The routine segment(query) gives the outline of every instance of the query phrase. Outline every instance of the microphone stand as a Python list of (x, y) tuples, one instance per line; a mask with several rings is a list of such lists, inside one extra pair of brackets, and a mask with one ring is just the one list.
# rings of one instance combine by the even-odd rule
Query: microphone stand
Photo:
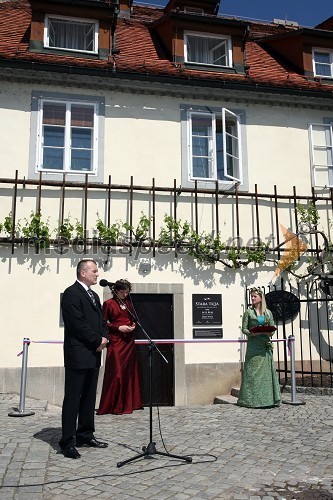
[(141, 458), (153, 458), (152, 455), (160, 455), (179, 459), (191, 463), (193, 458), (189, 456), (181, 456), (164, 452), (157, 451), (155, 442), (153, 442), (152, 417), (152, 389), (153, 379), (152, 375), (153, 371), (153, 354), (154, 348), (159, 353), (166, 363), (168, 363), (168, 361), (145, 330), (138, 319), (127, 306), (127, 304), (119, 297), (114, 289), (110, 287), (112, 293), (116, 295), (118, 299), (134, 320), (141, 329), (149, 343), (148, 349), (149, 355), (149, 414), (150, 418), (149, 435), (149, 442), (147, 446), (143, 446), (142, 449), (143, 453), (138, 454), (126, 460), (117, 463), (117, 467), (119, 468), (126, 464)]

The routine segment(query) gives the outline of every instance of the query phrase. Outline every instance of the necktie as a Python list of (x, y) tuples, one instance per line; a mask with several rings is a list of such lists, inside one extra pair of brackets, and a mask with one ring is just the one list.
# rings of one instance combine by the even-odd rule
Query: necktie
[(97, 303), (96, 305), (96, 301), (95, 298), (91, 289), (87, 289), (87, 292), (89, 296), (95, 307), (96, 307)]

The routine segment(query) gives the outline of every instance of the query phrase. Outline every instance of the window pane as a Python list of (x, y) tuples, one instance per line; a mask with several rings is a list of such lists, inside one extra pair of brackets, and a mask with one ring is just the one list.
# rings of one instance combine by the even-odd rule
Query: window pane
[(226, 43), (224, 40), (220, 45), (214, 48), (211, 52), (211, 64), (220, 65), (226, 66), (227, 64), (226, 45)]
[(237, 124), (235, 120), (228, 118), (226, 121), (226, 146), (227, 152), (226, 150), (227, 160), (227, 174), (231, 176), (238, 176), (239, 168), (239, 140), (237, 136)]
[(312, 132), (313, 144), (316, 146), (323, 146), (321, 147), (331, 146), (331, 135), (329, 132), (330, 128), (328, 125), (324, 126), (317, 125), (313, 125), (312, 128)]
[(193, 137), (192, 146), (192, 152), (193, 156), (208, 156), (209, 154), (209, 143), (208, 138), (200, 137), (202, 138)]
[(331, 67), (326, 65), (316, 63), (315, 67), (316, 69), (316, 75), (325, 76), (331, 76)]
[(192, 135), (197, 136), (206, 136), (211, 135), (211, 123), (212, 121), (210, 116), (198, 116), (192, 115)]
[(82, 150), (72, 149), (71, 154), (71, 170), (90, 171), (91, 171), (92, 161), (92, 151), (86, 150)]
[[(235, 134), (237, 133), (236, 121), (229, 118), (226, 121), (226, 145), (227, 173), (228, 175), (233, 176), (238, 172), (238, 158), (239, 154), (238, 147), (239, 149), (238, 139)], [(217, 176), (219, 180), (229, 180), (225, 175), (224, 168), (223, 145), (222, 120), (218, 119), (216, 122), (216, 138), (217, 160)]]
[(317, 167), (315, 176), (316, 180), (316, 185), (319, 186), (332, 186), (332, 182), (331, 179), (333, 178), (332, 175), (333, 171), (332, 168), (326, 168), (328, 167), (323, 168)]
[(44, 103), (43, 108), (43, 124), (60, 125), (65, 125), (65, 121), (66, 107), (64, 104), (48, 104)]
[(325, 53), (315, 52), (314, 54), (314, 58), (316, 63), (321, 63), (330, 64), (330, 57), (329, 53)]
[(332, 171), (333, 158), (332, 143), (332, 126), (328, 124), (324, 125), (315, 124), (310, 126), (311, 135), (312, 161), (312, 166), (314, 173), (314, 181), (316, 186), (332, 186), (333, 182)]
[(44, 148), (43, 151), (43, 156), (42, 167), (45, 169), (52, 169), (63, 170), (63, 158), (64, 150), (59, 148)]
[(62, 19), (49, 19), (49, 46), (52, 47), (64, 48), (76, 50), (94, 51), (94, 24)]
[(75, 148), (80, 148), (91, 149), (92, 147), (92, 131), (89, 129), (79, 129), (73, 128), (72, 131), (72, 147)]
[(222, 65), (228, 65), (227, 57), (226, 44), (226, 40), (222, 40), (218, 38), (207, 37), (188, 35), (187, 38), (187, 60), (190, 62), (196, 62), (205, 64)]
[(42, 164), (42, 169), (63, 170), (64, 164), (65, 124), (66, 105), (62, 104), (44, 103), (43, 108), (43, 138), (42, 142), (43, 146), (42, 157), (43, 155)]
[(315, 165), (326, 165), (326, 167), (329, 163), (329, 154), (330, 150), (327, 148), (317, 149), (319, 148), (314, 147), (313, 151), (314, 155), (314, 161)]
[(212, 175), (213, 153), (212, 148), (212, 117), (208, 115), (192, 115), (192, 175), (195, 177), (206, 178), (210, 178)]
[(44, 126), (43, 131), (44, 129), (44, 146), (64, 147), (64, 128), (62, 127), (58, 127)]
[(74, 126), (89, 127), (93, 127), (94, 123), (94, 108), (90, 106), (91, 107), (85, 106), (74, 106), (74, 104), (71, 108), (71, 125)]
[(224, 180), (225, 178), (224, 172), (223, 155), (223, 145), (222, 124), (222, 119), (220, 119), (222, 118), (216, 119), (216, 152), (217, 158), (216, 156), (217, 172), (217, 179), (220, 180)]
[(209, 159), (207, 158), (201, 158), (195, 157), (197, 158), (193, 158), (193, 176), (196, 177), (202, 178), (206, 178), (210, 177)]
[(330, 54), (326, 52), (315, 52), (314, 55), (315, 67), (315, 71), (316, 75), (328, 77), (332, 76), (332, 71), (331, 67)]

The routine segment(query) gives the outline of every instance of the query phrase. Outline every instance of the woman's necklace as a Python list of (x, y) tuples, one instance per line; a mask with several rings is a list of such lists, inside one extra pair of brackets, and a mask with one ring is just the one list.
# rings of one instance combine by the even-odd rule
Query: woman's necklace
[(116, 301), (121, 309), (124, 310), (128, 309), (127, 308), (126, 306), (121, 299), (117, 296), (116, 299)]

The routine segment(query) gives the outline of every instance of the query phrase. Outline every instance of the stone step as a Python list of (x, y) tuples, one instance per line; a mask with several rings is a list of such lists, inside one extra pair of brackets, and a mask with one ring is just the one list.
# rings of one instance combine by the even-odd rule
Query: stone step
[(238, 398), (239, 397), (240, 387), (233, 387), (231, 390), (231, 395)]
[(237, 404), (237, 402), (238, 398), (234, 396), (230, 395), (224, 395), (222, 396), (216, 396), (214, 399), (214, 404)]

